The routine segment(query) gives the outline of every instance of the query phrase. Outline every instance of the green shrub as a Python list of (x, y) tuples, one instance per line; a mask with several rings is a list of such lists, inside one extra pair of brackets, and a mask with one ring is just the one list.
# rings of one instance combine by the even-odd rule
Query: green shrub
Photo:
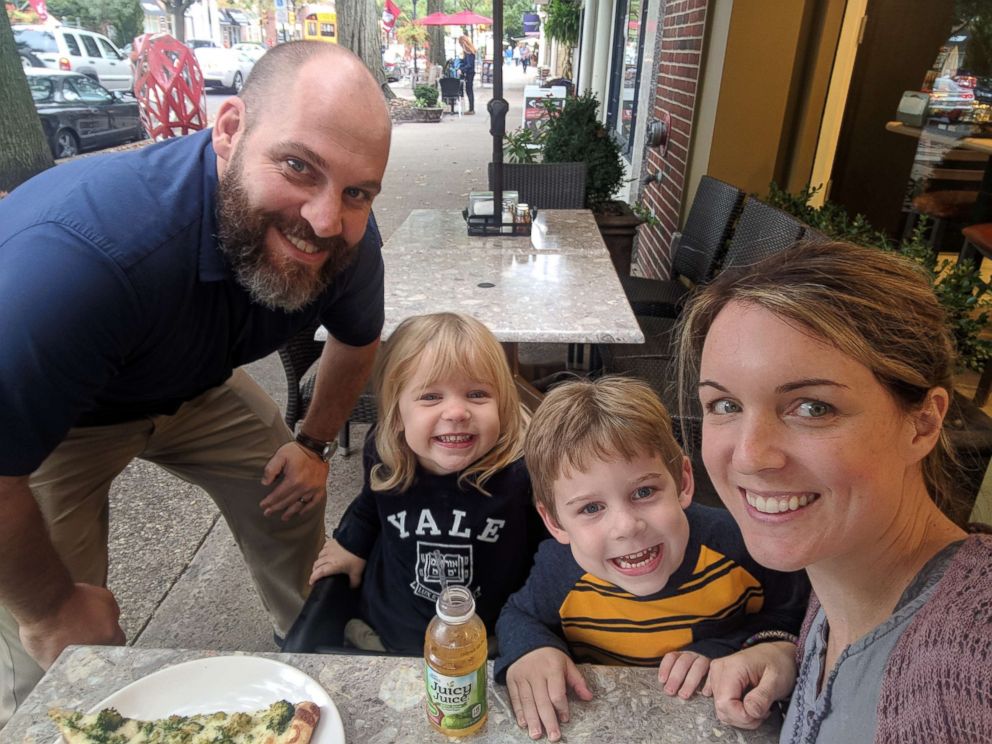
[(911, 236), (900, 243), (893, 241), (884, 233), (872, 227), (861, 214), (851, 219), (841, 205), (826, 202), (820, 207), (812, 207), (808, 202), (822, 187), (812, 188), (808, 185), (796, 194), (789, 193), (772, 182), (767, 202), (793, 215), (832, 239), (890, 251), (897, 251), (920, 265), (929, 276), (935, 293), (946, 313), (948, 326), (956, 345), (960, 367), (980, 371), (992, 360), (992, 341), (979, 337), (988, 324), (992, 304), (987, 295), (990, 285), (981, 278), (979, 268), (974, 263), (943, 260), (931, 249), (926, 239), (928, 220), (921, 216)]
[(418, 107), (429, 108), (436, 106), (439, 95), (437, 88), (433, 86), (424, 84), (419, 84), (414, 89), (415, 103)]
[(621, 147), (612, 137), (600, 121), (598, 115), (599, 103), (594, 93), (588, 91), (581, 96), (567, 98), (561, 109), (551, 100), (544, 102), (550, 116), (543, 126), (544, 148), (542, 161), (550, 163), (574, 162), (583, 161), (587, 163), (586, 206), (595, 210), (611, 199), (623, 182), (624, 172)]
[(534, 163), (539, 162), (544, 136), (544, 130), (541, 126), (537, 129), (522, 127), (504, 135), (504, 161), (508, 163)]

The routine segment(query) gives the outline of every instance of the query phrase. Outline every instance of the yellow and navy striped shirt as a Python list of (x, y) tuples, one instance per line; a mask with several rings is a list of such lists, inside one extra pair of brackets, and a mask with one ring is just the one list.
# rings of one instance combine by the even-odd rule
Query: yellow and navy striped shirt
[(798, 633), (810, 589), (804, 573), (784, 573), (762, 568), (747, 553), (737, 525), (727, 511), (692, 504), (686, 511), (690, 526), (689, 541), (683, 561), (663, 590), (648, 596), (637, 596), (586, 572), (572, 558), (570, 547), (548, 539), (541, 546), (526, 586), (511, 597), (496, 623), (500, 654), (496, 664), (497, 679), (502, 680), (506, 668), (519, 657), (539, 647), (552, 646), (571, 653), (577, 661), (611, 664), (656, 666), (667, 652), (686, 648), (714, 659), (740, 649), (741, 642), (758, 631), (776, 629)]

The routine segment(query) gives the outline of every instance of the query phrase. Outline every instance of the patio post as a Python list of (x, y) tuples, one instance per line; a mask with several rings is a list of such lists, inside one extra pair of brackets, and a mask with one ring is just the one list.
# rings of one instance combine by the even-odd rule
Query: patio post
[[(503, 97), (502, 52), (503, 24), (503, 0), (493, 0), (493, 97), (486, 106), (491, 118), (490, 131), (493, 137), (493, 189), (493, 217), (496, 224), (502, 221), (502, 207), (503, 185), (502, 179), (503, 147), (502, 142), (505, 132), (505, 121), (508, 108), (507, 102)], [(498, 60), (495, 47), (498, 42), (500, 46)]]

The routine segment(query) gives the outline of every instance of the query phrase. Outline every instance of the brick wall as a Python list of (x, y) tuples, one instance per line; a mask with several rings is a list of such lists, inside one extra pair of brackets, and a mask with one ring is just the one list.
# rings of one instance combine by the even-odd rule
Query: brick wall
[(708, 0), (664, 0), (660, 39), (653, 69), (656, 76), (655, 94), (653, 100), (652, 118), (658, 118), (660, 111), (667, 111), (672, 119), (668, 151), (663, 159), (656, 148), (649, 149), (643, 165), (644, 173), (662, 172), (664, 176), (661, 183), (653, 182), (644, 188), (641, 195), (641, 202), (655, 213), (661, 224), (657, 226), (643, 225), (639, 230), (636, 258), (642, 273), (646, 276), (666, 278), (670, 275), (671, 257), (668, 252), (672, 234), (678, 227), (687, 169), (688, 155), (699, 79)]

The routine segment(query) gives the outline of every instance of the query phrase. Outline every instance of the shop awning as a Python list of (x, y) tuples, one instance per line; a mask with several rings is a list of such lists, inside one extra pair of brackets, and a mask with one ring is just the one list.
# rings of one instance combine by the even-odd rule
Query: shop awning
[(143, 0), (140, 4), (145, 15), (158, 16), (164, 15), (164, 12), (161, 7), (157, 3), (147, 0)]
[(226, 11), (233, 21), (242, 26), (250, 26), (253, 22), (252, 18), (245, 12), (239, 9), (229, 8)]

